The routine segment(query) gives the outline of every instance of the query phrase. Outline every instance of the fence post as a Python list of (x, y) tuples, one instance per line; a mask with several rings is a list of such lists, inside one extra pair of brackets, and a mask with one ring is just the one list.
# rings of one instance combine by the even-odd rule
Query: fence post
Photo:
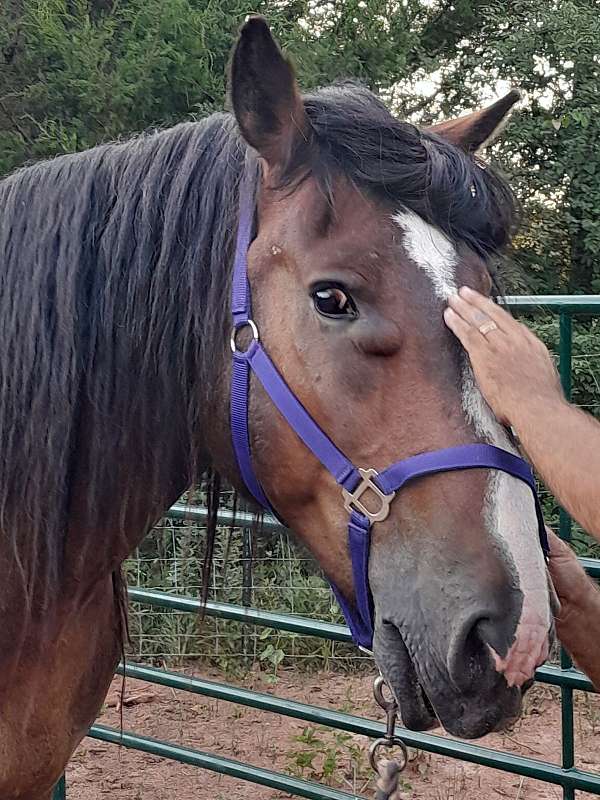
[[(242, 606), (248, 608), (252, 606), (253, 594), (253, 531), (251, 527), (244, 527), (242, 534)], [(254, 636), (249, 636), (248, 631), (248, 625), (244, 625), (243, 630), (243, 647), (244, 657), (247, 665), (251, 664), (254, 658), (254, 645), (250, 653), (250, 642), (254, 643)]]
[(66, 779), (64, 774), (59, 781), (55, 788), (52, 796), (52, 800), (66, 800)]
[[(568, 311), (561, 311), (559, 319), (559, 367), (562, 386), (567, 399), (571, 400), (572, 380), (572, 317)], [(562, 747), (562, 769), (572, 769), (575, 762), (573, 699), (573, 691), (571, 687), (561, 686)], [(559, 533), (562, 539), (569, 542), (571, 538), (571, 518), (562, 507), (560, 513)], [(571, 659), (564, 649), (561, 649), (561, 668), (565, 671), (573, 666)], [(563, 800), (575, 800), (575, 790), (569, 787), (563, 787)]]

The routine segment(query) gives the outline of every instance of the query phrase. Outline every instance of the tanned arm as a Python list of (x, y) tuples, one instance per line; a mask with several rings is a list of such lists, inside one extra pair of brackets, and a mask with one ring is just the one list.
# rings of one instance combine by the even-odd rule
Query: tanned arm
[(546, 485), (572, 517), (587, 531), (600, 541), (600, 423), (588, 414), (569, 404), (561, 397), (538, 399), (515, 415), (513, 427), (524, 450)]

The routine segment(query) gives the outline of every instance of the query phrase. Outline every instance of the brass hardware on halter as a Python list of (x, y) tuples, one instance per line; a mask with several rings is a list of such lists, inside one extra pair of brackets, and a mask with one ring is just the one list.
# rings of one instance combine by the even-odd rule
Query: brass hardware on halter
[[(379, 473), (373, 469), (369, 469), (357, 468), (360, 474), (362, 479), (355, 489), (351, 492), (345, 489), (341, 490), (344, 501), (344, 507), (350, 513), (354, 510), (358, 511), (369, 519), (371, 523), (378, 522), (385, 520), (389, 513), (391, 503), (395, 496), (395, 491), (390, 494), (385, 494), (373, 480)], [(378, 510), (374, 512), (370, 510), (362, 503), (360, 499), (366, 492), (370, 492), (374, 494), (378, 500), (380, 505)]]

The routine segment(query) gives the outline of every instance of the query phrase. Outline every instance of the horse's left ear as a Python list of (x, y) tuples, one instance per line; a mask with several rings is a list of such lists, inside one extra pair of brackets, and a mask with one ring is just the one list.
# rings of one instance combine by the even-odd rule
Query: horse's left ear
[(456, 119), (443, 122), (427, 128), (425, 130), (436, 134), (469, 153), (474, 153), (486, 146), (500, 133), (507, 121), (513, 107), (522, 97), (517, 90), (513, 89), (505, 96), (487, 108)]
[(270, 170), (283, 172), (298, 163), (308, 142), (308, 122), (292, 65), (284, 56), (274, 39), (267, 23), (261, 16), (250, 16), (242, 27), (232, 56), (230, 78), (230, 94), (234, 113), (244, 138), (266, 161)]

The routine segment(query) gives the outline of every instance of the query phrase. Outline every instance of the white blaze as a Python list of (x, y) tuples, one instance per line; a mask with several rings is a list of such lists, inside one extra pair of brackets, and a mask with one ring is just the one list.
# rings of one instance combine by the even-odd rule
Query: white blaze
[[(523, 607), (513, 643), (504, 659), (492, 650), (496, 669), (504, 674), (509, 685), (520, 686), (533, 676), (535, 668), (548, 656), (548, 633), (551, 621), (546, 569), (542, 552), (538, 544), (538, 528), (534, 501), (530, 488), (523, 482), (504, 472), (491, 470), (488, 482), (484, 513), (487, 526), (504, 551), (510, 553), (523, 595)], [(401, 211), (394, 216), (394, 220), (404, 232), (403, 247), (413, 262), (429, 276), (437, 298), (445, 300), (457, 291), (456, 274), (457, 255), (454, 247), (444, 234), (411, 211)], [(462, 404), (467, 421), (481, 439), (518, 455), (503, 428), (495, 418), (475, 383), (471, 369), (467, 364), (463, 372), (462, 391)]]
[(445, 299), (450, 295), (456, 293), (455, 270), (457, 256), (454, 247), (441, 231), (426, 222), (412, 211), (401, 211), (394, 216), (394, 220), (404, 232), (403, 246), (407, 253), (417, 266), (425, 272), (433, 283), (435, 294), (440, 298)]

